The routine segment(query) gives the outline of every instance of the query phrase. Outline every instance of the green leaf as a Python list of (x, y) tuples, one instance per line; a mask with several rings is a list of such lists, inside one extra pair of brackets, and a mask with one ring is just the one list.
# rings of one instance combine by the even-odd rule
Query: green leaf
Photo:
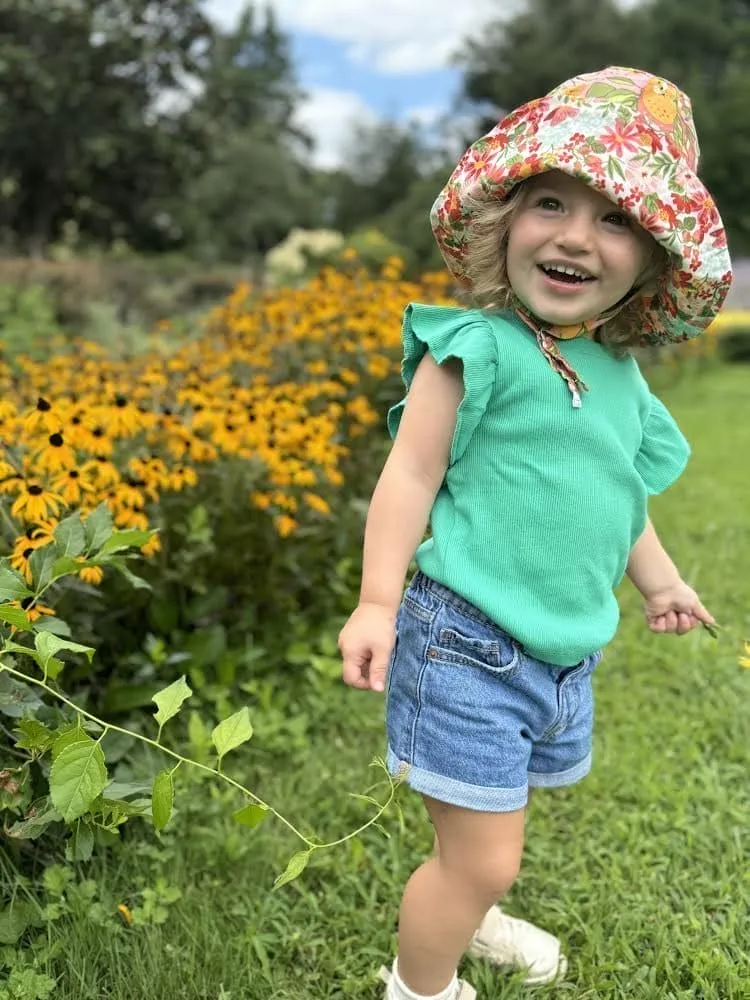
[(92, 856), (94, 844), (94, 835), (93, 830), (90, 825), (79, 821), (74, 828), (72, 835), (66, 846), (66, 859), (75, 862), (87, 862)]
[(22, 719), (15, 730), (21, 734), (15, 742), (16, 747), (32, 752), (39, 751), (44, 752), (50, 748), (55, 739), (55, 733), (36, 719)]
[(53, 680), (62, 669), (65, 663), (55, 656), (61, 650), (67, 650), (73, 652), (81, 652), (85, 654), (90, 663), (95, 652), (93, 648), (72, 641), (49, 632), (35, 633), (35, 645), (39, 658), (39, 663), (44, 673), (45, 677), (50, 676)]
[(152, 700), (157, 706), (155, 718), (160, 728), (173, 717), (177, 715), (184, 701), (190, 697), (193, 693), (186, 681), (184, 674), (175, 682), (153, 695)]
[(66, 637), (70, 637), (72, 633), (70, 627), (62, 620), (54, 616), (42, 616), (35, 621), (32, 625), (32, 629), (36, 632), (47, 632)]
[(113, 521), (112, 514), (106, 503), (101, 503), (86, 519), (84, 523), (85, 542), (87, 551), (96, 553), (113, 532)]
[(292, 856), (284, 873), (277, 878), (274, 883), (273, 888), (278, 889), (299, 877), (306, 868), (313, 850), (309, 849), (308, 850), (299, 852)]
[(35, 591), (37, 593), (42, 589), (50, 582), (52, 574), (52, 567), (57, 558), (56, 546), (48, 544), (35, 550), (29, 560), (29, 567), (31, 571), (34, 583)]
[(13, 824), (7, 832), (9, 837), (21, 840), (34, 840), (43, 834), (48, 826), (52, 823), (61, 821), (61, 816), (51, 805), (48, 796), (33, 802), (22, 820)]
[(234, 820), (241, 825), (250, 828), (255, 828), (265, 819), (269, 811), (267, 806), (258, 804), (250, 803), (232, 814)]
[(220, 760), (229, 752), (251, 739), (253, 731), (247, 707), (244, 707), (217, 725), (212, 732), (211, 738)]
[(152, 809), (153, 825), (157, 831), (161, 831), (168, 823), (172, 813), (174, 797), (174, 788), (172, 774), (168, 771), (161, 771), (154, 780), (152, 796)]
[(37, 922), (39, 914), (37, 907), (29, 901), (22, 900), (14, 903), (0, 913), (0, 944), (15, 945), (29, 926)]
[(84, 737), (67, 746), (61, 751), (53, 762), (50, 772), (49, 781), (52, 803), (61, 814), (63, 819), (69, 823), (86, 813), (96, 798), (101, 794), (107, 783), (107, 774), (103, 752), (98, 744), (89, 737)]
[(7, 564), (0, 567), (0, 601), (6, 601), (21, 600), (26, 597), (31, 596), (32, 592), (28, 587), (24, 578)]
[(101, 547), (100, 551), (100, 555), (104, 555), (135, 547), (139, 548), (143, 545), (156, 533), (154, 530), (144, 531), (132, 529), (114, 531)]
[(63, 556), (56, 559), (52, 565), (50, 572), (50, 581), (52, 582), (65, 576), (78, 573), (86, 564), (86, 563), (67, 556)]
[(82, 554), (86, 545), (86, 537), (80, 513), (76, 512), (58, 523), (54, 532), (57, 553), (58, 557), (74, 557)]
[(30, 627), (30, 621), (27, 614), (22, 608), (18, 608), (7, 605), (0, 605), (0, 620), (17, 628), (26, 629)]
[(134, 588), (151, 590), (152, 588), (150, 583), (133, 573), (128, 567), (124, 557), (118, 556), (109, 556), (101, 560), (101, 564), (111, 566), (119, 572)]
[(57, 733), (55, 741), (52, 746), (51, 753), (53, 761), (69, 746), (87, 738), (85, 733), (78, 723), (67, 727)]
[(590, 86), (587, 92), (587, 96), (604, 98), (609, 97), (618, 91), (608, 83), (597, 83)]

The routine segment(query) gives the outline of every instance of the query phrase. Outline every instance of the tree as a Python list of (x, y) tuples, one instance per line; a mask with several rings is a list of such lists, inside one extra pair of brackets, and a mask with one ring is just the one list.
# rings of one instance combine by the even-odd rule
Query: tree
[(386, 213), (403, 200), (413, 183), (421, 177), (428, 154), (415, 129), (404, 127), (392, 122), (383, 122), (373, 126), (359, 126), (354, 129), (350, 142), (351, 153), (347, 162), (333, 177), (331, 185), (333, 205), (333, 226), (347, 233)]
[(252, 263), (280, 243), (292, 227), (314, 228), (321, 224), (319, 204), (314, 195), (314, 179), (272, 128), (261, 122), (255, 125), (230, 132), (215, 148), (210, 163), (189, 188), (182, 215), (187, 241), (196, 253), (206, 259)]
[(265, 253), (281, 241), (292, 226), (318, 226), (321, 213), (315, 198), (312, 172), (302, 161), (311, 141), (295, 127), (294, 114), (302, 95), (297, 85), (287, 39), (279, 30), (270, 10), (261, 17), (253, 6), (248, 4), (234, 29), (215, 33), (202, 74), (202, 88), (189, 115), (197, 130), (209, 136), (208, 154), (203, 169), (189, 185), (182, 205), (174, 209), (183, 230), (183, 240), (204, 258), (246, 261)]
[(121, 0), (2, 0), (0, 7), (0, 225), (15, 233), (21, 245), (38, 254), (54, 238), (65, 220), (75, 219), (84, 233), (106, 242), (119, 235), (137, 246), (157, 248), (170, 241), (169, 222), (159, 210), (161, 199), (170, 197), (195, 170), (201, 151), (199, 137), (192, 132), (186, 117), (158, 104), (165, 92), (183, 93), (188, 79), (199, 70), (201, 55), (210, 37), (210, 28), (196, 0)]
[(628, 30), (628, 15), (612, 0), (529, 0), (524, 10), (510, 20), (503, 19), (488, 25), (482, 31), (480, 38), (469, 39), (457, 56), (457, 63), (464, 70), (463, 93), (469, 101), (494, 105), (499, 114), (485, 123), (489, 129), (499, 115), (546, 93), (561, 81), (578, 74), (599, 69), (609, 64), (639, 65), (641, 58), (641, 41)]

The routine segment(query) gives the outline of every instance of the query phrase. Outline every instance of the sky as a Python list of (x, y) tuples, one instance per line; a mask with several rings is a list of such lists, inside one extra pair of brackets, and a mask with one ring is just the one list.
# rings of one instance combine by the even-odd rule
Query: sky
[[(428, 127), (449, 111), (459, 85), (460, 73), (451, 66), (451, 57), (464, 39), (502, 12), (509, 15), (517, 5), (517, 0), (266, 0), (277, 14), (281, 28), (289, 35), (299, 81), (308, 96), (298, 115), (298, 121), (316, 139), (315, 161), (321, 166), (332, 167), (341, 162), (353, 123), (374, 123), (383, 118), (405, 121), (412, 119)], [(206, 13), (223, 26), (233, 26), (246, 0), (203, 0)]]

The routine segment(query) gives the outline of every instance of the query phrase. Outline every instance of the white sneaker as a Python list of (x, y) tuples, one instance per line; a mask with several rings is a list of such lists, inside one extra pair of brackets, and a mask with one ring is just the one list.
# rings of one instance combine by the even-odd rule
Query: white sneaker
[[(476, 1000), (476, 990), (463, 980), (459, 980), (457, 993), (454, 1000)], [(390, 983), (392, 976), (391, 971), (385, 967), (381, 967), (379, 974), (380, 979), (386, 984)], [(390, 995), (386, 985), (386, 991), (384, 996), (384, 1000), (390, 1000)]]
[(526, 921), (507, 915), (497, 906), (493, 906), (488, 912), (471, 942), (468, 953), (473, 957), (485, 959), (494, 964), (526, 970), (525, 985), (538, 985), (551, 983), (565, 976), (567, 969), (567, 959), (561, 952), (560, 941), (550, 933)]

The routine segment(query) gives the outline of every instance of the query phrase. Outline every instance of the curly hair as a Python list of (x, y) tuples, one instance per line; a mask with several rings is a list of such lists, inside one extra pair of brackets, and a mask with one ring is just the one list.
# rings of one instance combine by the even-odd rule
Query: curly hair
[[(512, 309), (513, 295), (507, 272), (507, 252), (508, 238), (513, 221), (524, 203), (527, 180), (515, 186), (505, 200), (493, 202), (476, 201), (468, 205), (474, 212), (468, 233), (466, 271), (471, 283), (470, 299), (472, 306), (488, 310)], [(639, 280), (637, 293), (622, 307), (612, 306), (613, 316), (594, 330), (594, 338), (617, 356), (624, 356), (641, 344), (643, 292), (652, 293), (664, 278), (671, 263), (670, 254), (653, 239), (653, 253)]]

